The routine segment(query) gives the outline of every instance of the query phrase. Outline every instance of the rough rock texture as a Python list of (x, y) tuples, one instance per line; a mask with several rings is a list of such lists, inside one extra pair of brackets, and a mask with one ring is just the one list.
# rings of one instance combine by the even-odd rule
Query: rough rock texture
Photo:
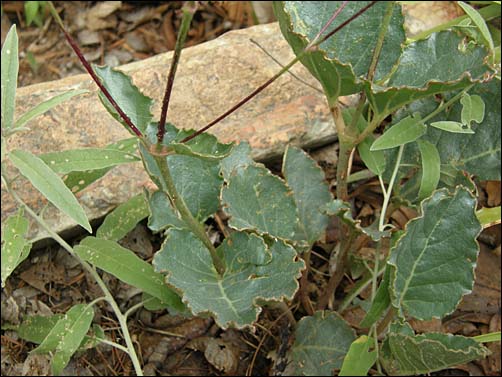
[[(281, 68), (250, 40), (255, 40), (281, 62), (285, 64), (293, 58), (293, 53), (281, 35), (278, 25), (274, 23), (231, 32), (215, 40), (184, 50), (174, 86), (168, 118), (176, 126), (186, 128), (200, 128), (229, 108), (277, 72)], [(321, 145), (335, 140), (335, 130), (323, 95), (301, 82), (289, 74), (285, 74), (251, 102), (213, 128), (212, 132), (224, 142), (246, 140), (251, 144), (255, 159), (262, 160), (280, 155), (288, 143), (309, 147)], [(17, 94), (16, 117), (40, 102), (70, 89), (90, 89), (91, 93), (75, 97), (28, 123), (29, 130), (10, 139), (8, 149), (24, 149), (36, 154), (85, 147), (100, 147), (131, 135), (107, 113), (97, 97), (97, 88), (86, 73), (56, 81), (19, 88)], [(101, 217), (118, 205), (139, 192), (150, 182), (140, 162), (116, 167), (102, 179), (94, 183), (77, 195), (91, 221)], [(125, 72), (131, 75), (135, 84), (147, 95), (155, 99), (154, 114), (158, 120), (162, 96), (172, 53), (167, 53), (120, 67)], [(14, 183), (18, 193), (35, 211), (40, 211), (48, 202), (25, 180), (21, 178)], [(61, 232), (74, 228), (74, 222), (49, 204), (43, 216), (54, 231)], [(2, 222), (17, 209), (15, 204), (2, 185)], [(304, 80), (318, 87), (317, 83), (299, 63), (292, 71)], [(37, 240), (47, 237), (45, 232), (34, 225), (30, 236)]]

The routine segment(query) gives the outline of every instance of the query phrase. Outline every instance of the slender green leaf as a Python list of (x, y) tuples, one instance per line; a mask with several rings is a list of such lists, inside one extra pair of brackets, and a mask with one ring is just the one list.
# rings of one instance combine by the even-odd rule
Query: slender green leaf
[(406, 234), (401, 237), (387, 263), (392, 266), (390, 287), (392, 303), (401, 317), (406, 313), (418, 319), (426, 320), (434, 318), (441, 318), (454, 311), (463, 296), (471, 291), (474, 281), (474, 269), (479, 248), (476, 239), (480, 232), (481, 227), (475, 215), (476, 200), (467, 189), (460, 187), (452, 195), (445, 190), (438, 190), (429, 199), (422, 201), (422, 216), (408, 222)]
[[(144, 134), (147, 126), (150, 122), (153, 116), (151, 113), (151, 107), (153, 104), (153, 100), (147, 96), (143, 95), (137, 87), (132, 82), (131, 78), (125, 74), (119, 71), (106, 66), (101, 67), (93, 66), (94, 70), (115, 101), (138, 129)], [(119, 115), (115, 109), (111, 105), (106, 97), (100, 91), (99, 97), (105, 107), (111, 115), (123, 125), (130, 132), (134, 134)]]
[(299, 212), (299, 227), (298, 234), (302, 239), (307, 241), (310, 246), (324, 234), (330, 218), (320, 211), (324, 206), (333, 200), (327, 183), (324, 174), (319, 166), (304, 152), (300, 149), (294, 147), (288, 146), (285, 152), (282, 170), (287, 184), (293, 191), (293, 196)]
[(440, 178), (440, 157), (436, 147), (431, 143), (425, 140), (417, 140), (418, 146), (420, 151), (422, 163), (422, 168), (421, 172), (422, 174), (418, 199), (421, 200), (431, 195), (437, 186)]
[(298, 322), (295, 335), (295, 341), (289, 352), (289, 359), (292, 364), (293, 375), (304, 376), (332, 376), (335, 369), (340, 369), (346, 354), (355, 338), (354, 330), (346, 323), (344, 319), (335, 312), (319, 311), (312, 316), (305, 316)]
[(501, 342), (502, 338), (501, 337), (501, 333), (502, 332), (498, 331), (497, 332), (493, 332), (472, 337), (472, 339), (476, 340), (476, 341), (481, 343), (496, 342)]
[[(114, 166), (111, 166), (106, 168), (93, 170), (71, 172), (63, 177), (63, 180), (66, 186), (71, 189), (75, 193), (82, 190), (92, 183), (104, 176)], [(117, 150), (124, 153), (133, 154), (137, 149), (137, 137), (124, 139), (114, 143), (110, 144), (105, 147), (108, 150)]]
[(476, 216), (478, 219), (483, 228), (486, 228), (501, 222), (501, 206), (497, 206), (499, 207), (488, 208), (484, 207), (479, 210), (476, 212)]
[(84, 171), (101, 169), (121, 164), (139, 161), (139, 158), (129, 153), (117, 150), (97, 148), (87, 148), (85, 149), (66, 150), (64, 151), (47, 153), (37, 156), (41, 159), (56, 173), (65, 174), (75, 171)]
[(40, 16), (38, 12), (40, 7), (40, 1), (25, 1), (24, 3), (24, 7), (26, 22), (27, 26), (30, 26), (33, 21), (36, 21), (37, 26), (41, 26), (39, 24), (41, 20), (40, 21)]
[(93, 308), (83, 304), (79, 304), (72, 307), (55, 325), (40, 345), (32, 352), (37, 353), (46, 353), (50, 352), (53, 354), (51, 362), (52, 371), (54, 375), (60, 375), (72, 356), (79, 347), (83, 340), (91, 324), (94, 314)]
[(370, 328), (374, 323), (378, 321), (386, 309), (389, 307), (390, 303), (389, 285), (390, 279), (390, 269), (387, 265), (385, 269), (384, 275), (377, 290), (373, 301), (370, 308), (361, 322), (359, 327), (366, 328)]
[(87, 237), (79, 243), (74, 250), (82, 259), (111, 274), (126, 283), (138, 288), (151, 295), (158, 298), (164, 302), (168, 303), (177, 310), (183, 310), (183, 305), (178, 295), (165, 285), (163, 276), (161, 274), (154, 272), (152, 265), (144, 261), (131, 251), (119, 245), (113, 241), (91, 237)]
[(150, 212), (147, 203), (143, 194), (138, 194), (116, 208), (111, 213), (107, 215), (104, 221), (96, 232), (96, 237), (113, 241), (117, 241), (121, 239), (131, 231), (136, 226), (138, 222), (142, 220), (148, 216)]
[(461, 115), (462, 123), (470, 127), (472, 121), (474, 121), (481, 124), (484, 118), (485, 106), (483, 99), (478, 95), (474, 95), (470, 96), (469, 94), (465, 93), (460, 100), (460, 103), (463, 105)]
[(453, 133), (470, 134), (474, 134), (475, 132), (469, 127), (464, 127), (462, 123), (457, 122), (453, 121), (437, 121), (439, 122), (434, 122), (430, 123), (431, 126), (441, 130)]
[(24, 212), (21, 208), (16, 214), (11, 216), (6, 219), (2, 229), (1, 265), (1, 283), (2, 287), (5, 287), (5, 282), (10, 275), (21, 262), (26, 259), (29, 254), (31, 247), (31, 243), (26, 238), (29, 225), (28, 221), (24, 216)]
[(39, 158), (26, 151), (16, 150), (9, 153), (9, 156), (12, 162), (21, 173), (24, 176), (31, 182), (34, 187), (38, 190), (53, 204), (60, 210), (68, 215), (80, 225), (90, 232), (93, 232), (88, 220), (86, 214), (75, 197), (71, 192), (64, 184), (60, 177), (55, 173)]
[(199, 239), (188, 230), (172, 228), (167, 231), (167, 237), (161, 248), (154, 256), (153, 264), (156, 270), (167, 274), (167, 282), (182, 292), (184, 300), (195, 315), (209, 312), (214, 315), (216, 323), (224, 329), (233, 326), (240, 328), (253, 325), (261, 311), (260, 304), (264, 301), (280, 301), (284, 298), (291, 299), (298, 289), (298, 280), (305, 263), (296, 259), (296, 250), (281, 241), (272, 241), (268, 248), (263, 239), (253, 234), (234, 232), (218, 247), (217, 252), (223, 259), (226, 266), (224, 274), (220, 276), (213, 265), (209, 251)]
[(478, 11), (468, 4), (462, 1), (457, 1), (458, 4), (465, 12), (471, 19), (478, 28), (483, 36), (490, 50), (494, 50), (494, 45), (492, 37), (487, 25), (485, 21), (482, 16), (478, 12)]
[(249, 165), (242, 168), (236, 169), (230, 177), (227, 184), (222, 191), (222, 200), (225, 212), (231, 216), (229, 225), (237, 229), (250, 229), (285, 239), (293, 239), (298, 222), (298, 212), (291, 191), (280, 178), (271, 174), (269, 170), (264, 167), (256, 165)]
[(16, 25), (13, 25), (8, 32), (2, 47), (1, 54), (1, 127), (6, 130), (12, 127), (14, 119), (15, 101), (17, 86), (17, 80), (19, 67), (18, 54), (18, 39), (16, 29)]
[(88, 93), (90, 91), (85, 89), (81, 89), (79, 90), (72, 90), (55, 96), (37, 105), (26, 112), (15, 122), (15, 128), (23, 127), (25, 124), (34, 118), (44, 113), (55, 106), (73, 97), (84, 93)]
[(377, 352), (376, 350), (369, 352), (369, 348), (374, 345), (374, 340), (371, 338), (364, 335), (356, 339), (351, 345), (347, 354), (344, 359), (343, 364), (338, 376), (366, 376), (368, 372), (375, 362), (377, 358)]
[(30, 342), (38, 344), (42, 343), (47, 336), (51, 331), (59, 320), (63, 318), (63, 314), (56, 314), (51, 316), (45, 316), (37, 315), (29, 316), (23, 320), (21, 324), (15, 328), (17, 333), (20, 338)]
[(444, 369), (485, 357), (490, 354), (489, 350), (471, 338), (440, 333), (428, 333), (420, 335), (409, 335), (390, 331), (382, 346), (381, 359), (382, 364), (389, 375), (416, 375), (425, 374)]
[(420, 118), (412, 116), (410, 116), (401, 120), (396, 124), (392, 125), (389, 129), (384, 132), (384, 134), (375, 140), (370, 149), (372, 151), (394, 148), (395, 147), (415, 141), (426, 133), (427, 127), (422, 123)]

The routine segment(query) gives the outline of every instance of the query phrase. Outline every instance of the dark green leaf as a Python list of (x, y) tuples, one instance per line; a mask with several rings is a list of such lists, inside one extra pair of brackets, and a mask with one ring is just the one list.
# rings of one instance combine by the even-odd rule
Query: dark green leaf
[(422, 216), (408, 222), (406, 233), (399, 241), (390, 257), (388, 264), (392, 266), (390, 287), (392, 303), (402, 317), (406, 313), (418, 319), (428, 320), (434, 318), (441, 318), (454, 311), (463, 296), (471, 291), (474, 281), (474, 272), (478, 251), (476, 239), (479, 234), (481, 227), (475, 215), (476, 201), (470, 192), (460, 186), (453, 195), (444, 190), (437, 190), (430, 199), (422, 201)]
[(68, 215), (80, 225), (85, 228), (88, 232), (93, 232), (88, 220), (86, 214), (75, 197), (65, 185), (59, 176), (55, 173), (39, 158), (26, 151), (16, 150), (9, 153), (9, 156), (12, 162), (21, 173), (24, 176), (30, 180), (34, 187), (38, 190), (53, 204), (60, 210)]
[(297, 280), (304, 266), (303, 262), (297, 261), (295, 250), (281, 241), (273, 242), (268, 248), (263, 239), (253, 234), (235, 232), (218, 247), (217, 252), (223, 259), (226, 266), (225, 273), (220, 277), (213, 265), (209, 251), (197, 237), (187, 230), (171, 228), (167, 233), (167, 237), (159, 252), (154, 257), (153, 264), (156, 270), (167, 274), (167, 282), (183, 292), (183, 299), (195, 315), (206, 312), (214, 313), (216, 323), (224, 329), (232, 325), (240, 328), (252, 325), (261, 310), (259, 303), (265, 301), (280, 301), (284, 298), (292, 298), (298, 288)]
[(74, 250), (82, 259), (111, 274), (126, 283), (139, 288), (153, 296), (159, 298), (164, 302), (168, 303), (177, 310), (182, 310), (183, 306), (178, 295), (166, 286), (162, 275), (158, 273), (154, 272), (152, 265), (144, 261), (131, 251), (120, 246), (116, 242), (92, 237), (87, 237), (79, 243)]
[(147, 195), (150, 212), (148, 220), (148, 226), (153, 232), (158, 232), (171, 226), (182, 227), (185, 226), (178, 216), (166, 194), (162, 191), (159, 190)]
[(319, 311), (312, 316), (305, 316), (298, 322), (295, 337), (295, 341), (289, 353), (289, 359), (292, 364), (294, 375), (327, 376), (332, 376), (335, 369), (340, 369), (342, 365), (344, 358), (355, 338), (354, 330), (335, 312)]
[(300, 149), (288, 146), (285, 153), (284, 157), (282, 170), (287, 184), (293, 191), (293, 196), (298, 209), (300, 222), (299, 225), (298, 235), (310, 245), (317, 241), (325, 231), (328, 224), (329, 218), (320, 210), (333, 199), (323, 173), (319, 166), (304, 152)]
[(220, 164), (221, 168), (221, 172), (225, 180), (228, 181), (234, 169), (244, 168), (245, 166), (255, 164), (251, 156), (251, 149), (248, 143), (244, 141), (237, 145), (233, 147), (231, 154), (225, 158), (221, 160)]

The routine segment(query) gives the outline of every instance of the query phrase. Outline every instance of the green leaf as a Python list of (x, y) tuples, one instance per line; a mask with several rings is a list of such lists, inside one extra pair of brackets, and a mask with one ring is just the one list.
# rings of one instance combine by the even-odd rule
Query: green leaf
[[(115, 101), (138, 129), (144, 134), (147, 126), (150, 122), (153, 116), (150, 111), (154, 100), (142, 94), (136, 86), (132, 82), (131, 78), (125, 74), (119, 71), (106, 66), (103, 67), (93, 66), (94, 70), (104, 86), (106, 87)], [(99, 98), (109, 113), (125, 127), (130, 133), (134, 134), (112, 106), (103, 94), (99, 91)]]
[(38, 353), (45, 353), (52, 352), (53, 356), (51, 361), (52, 371), (54, 375), (60, 375), (65, 366), (67, 365), (71, 357), (79, 347), (91, 324), (94, 314), (93, 308), (84, 304), (79, 304), (72, 307), (55, 325), (40, 345), (40, 346), (31, 352)]
[(148, 220), (148, 228), (155, 232), (158, 232), (172, 226), (179, 227), (183, 227), (184, 223), (179, 218), (165, 192), (159, 190), (147, 195), (147, 197), (150, 210), (150, 214)]
[(73, 97), (84, 93), (88, 93), (90, 91), (85, 89), (81, 89), (79, 90), (72, 90), (55, 96), (37, 105), (26, 112), (15, 122), (15, 128), (23, 127), (25, 124), (34, 118), (44, 113), (55, 106)]
[(93, 232), (84, 211), (75, 197), (71, 192), (64, 184), (60, 177), (55, 173), (39, 158), (26, 151), (16, 150), (9, 153), (9, 157), (15, 166), (32, 184), (40, 192), (53, 204), (59, 209), (68, 215), (80, 225), (85, 228), (88, 232)]
[(134, 229), (138, 222), (142, 220), (148, 216), (150, 212), (147, 203), (143, 194), (138, 194), (116, 208), (111, 213), (107, 215), (104, 221), (96, 232), (96, 237), (112, 241), (118, 241)]
[(365, 88), (368, 99), (377, 114), (390, 114), (404, 105), (419, 99), (431, 96), (435, 94), (462, 89), (475, 82), (479, 82), (494, 74), (492, 69), (483, 61), (487, 54), (487, 50), (476, 46), (462, 50), (463, 38), (450, 30), (431, 34), (428, 39), (416, 41), (406, 47), (386, 87)]
[(4, 131), (12, 127), (14, 119), (18, 72), (19, 68), (18, 53), (18, 37), (16, 31), (16, 25), (13, 25), (8, 32), (2, 47), (1, 54), (1, 126)]
[(471, 96), (465, 92), (459, 102), (463, 105), (461, 115), (462, 123), (470, 127), (472, 121), (474, 121), (481, 124), (484, 118), (485, 106), (482, 98), (478, 95)]
[(2, 228), (1, 267), (1, 283), (2, 287), (5, 287), (5, 282), (10, 275), (21, 262), (26, 259), (29, 254), (32, 245), (26, 238), (28, 230), (29, 224), (28, 220), (24, 216), (24, 212), (21, 208), (16, 214), (8, 217), (5, 222)]
[(486, 228), (493, 225), (501, 222), (501, 206), (497, 206), (499, 207), (488, 208), (484, 207), (479, 210), (476, 212), (476, 216), (478, 219), (483, 228)]
[(470, 192), (461, 186), (453, 195), (444, 190), (438, 190), (429, 199), (422, 201), (422, 216), (408, 222), (406, 234), (401, 237), (387, 263), (392, 266), (390, 284), (392, 303), (401, 317), (406, 313), (418, 319), (427, 320), (434, 318), (441, 318), (455, 310), (463, 295), (471, 292), (474, 281), (474, 268), (476, 264), (478, 249), (476, 239), (480, 232), (481, 227), (475, 215), (476, 200)]
[[(321, 83), (327, 96), (331, 98), (354, 93), (360, 90), (360, 83), (367, 73), (371, 62), (374, 49), (386, 10), (387, 4), (384, 2), (376, 4), (320, 45), (319, 50), (307, 54), (301, 61)], [(286, 2), (274, 2), (274, 11), (280, 25), (282, 33), (297, 55), (301, 54), (343, 2), (339, 1), (316, 1), (302, 2), (288, 1)], [(401, 52), (401, 45), (405, 39), (403, 24), (403, 18), (400, 6), (396, 4), (385, 38), (382, 51), (376, 70), (375, 80), (380, 80), (388, 74), (398, 59)], [(333, 22), (322, 35), (323, 36), (332, 31), (351, 16), (368, 4), (368, 2), (349, 2)]]
[(374, 344), (374, 340), (371, 338), (364, 335), (356, 339), (351, 345), (347, 354), (344, 359), (343, 364), (338, 376), (366, 376), (368, 372), (375, 362), (377, 358), (377, 352), (376, 350), (369, 352), (369, 348)]
[(251, 149), (250, 144), (244, 141), (237, 145), (234, 146), (229, 156), (221, 160), (220, 165), (221, 173), (227, 182), (234, 170), (240, 168), (244, 168), (245, 166), (255, 164), (251, 156)]
[(361, 220), (357, 220), (352, 217), (351, 208), (350, 204), (339, 199), (335, 199), (324, 207), (323, 211), (330, 216), (337, 216), (343, 221), (354, 229), (367, 235), (375, 241), (380, 241), (382, 237), (389, 237), (391, 232), (387, 230), (383, 231), (378, 231), (378, 220), (371, 225), (367, 227), (361, 227)]
[(128, 163), (138, 161), (139, 158), (129, 153), (113, 149), (99, 148), (88, 148), (84, 149), (67, 150), (63, 151), (46, 153), (38, 156), (43, 161), (56, 173), (64, 174), (76, 171), (96, 170), (114, 166), (120, 164)]
[(386, 309), (389, 307), (390, 303), (389, 285), (390, 277), (390, 267), (386, 266), (383, 277), (377, 290), (373, 301), (370, 308), (367, 312), (365, 316), (359, 325), (362, 328), (370, 328), (374, 323), (378, 321)]
[(355, 338), (354, 330), (346, 323), (342, 317), (335, 312), (319, 311), (312, 316), (304, 316), (297, 324), (294, 344), (290, 350), (288, 359), (292, 364), (294, 375), (327, 376), (332, 376), (335, 369), (341, 369), (343, 360)]
[(493, 332), (472, 337), (472, 339), (473, 339), (480, 343), (495, 342), (499, 342), (502, 340), (500, 331), (496, 331), (498, 332)]
[(304, 152), (300, 149), (288, 145), (285, 152), (282, 170), (287, 184), (293, 191), (293, 195), (299, 214), (299, 236), (311, 245), (320, 238), (325, 231), (330, 218), (321, 212), (321, 208), (333, 200), (323, 172), (319, 166)]
[(437, 122), (434, 122), (430, 123), (431, 126), (441, 130), (453, 133), (472, 134), (476, 133), (469, 127), (464, 127), (462, 123), (457, 122), (453, 121), (441, 121)]
[(478, 11), (468, 4), (462, 1), (458, 1), (458, 4), (465, 12), (471, 19), (478, 28), (483, 36), (490, 50), (494, 50), (494, 44), (492, 39), (491, 34), (485, 21), (482, 16), (478, 12)]
[(291, 191), (280, 178), (271, 174), (269, 170), (263, 167), (255, 165), (249, 165), (241, 168), (234, 170), (222, 192), (223, 209), (231, 218), (228, 224), (238, 230), (250, 229), (284, 239), (293, 239), (298, 222), (298, 212)]
[(420, 189), (419, 190), (418, 199), (422, 200), (431, 195), (437, 186), (440, 178), (440, 157), (436, 147), (431, 143), (425, 140), (417, 140), (417, 141), (421, 156), (422, 164)]
[(280, 301), (284, 298), (291, 299), (298, 289), (298, 280), (305, 263), (296, 259), (296, 250), (281, 241), (271, 241), (271, 245), (267, 246), (263, 239), (253, 234), (235, 232), (218, 247), (217, 252), (223, 259), (226, 266), (223, 276), (219, 275), (213, 265), (209, 251), (197, 237), (187, 230), (171, 228), (167, 232), (167, 237), (161, 248), (154, 256), (153, 264), (156, 270), (167, 274), (167, 282), (183, 293), (183, 300), (190, 308), (194, 315), (209, 312), (214, 315), (216, 323), (223, 329), (233, 326), (240, 328), (252, 325), (261, 311), (260, 304), (264, 301)]
[(426, 133), (427, 127), (422, 123), (420, 118), (415, 116), (408, 116), (392, 126), (384, 132), (384, 134), (378, 138), (372, 145), (370, 149), (372, 151), (394, 148), (395, 147), (415, 141)]
[(166, 286), (162, 275), (158, 273), (154, 272), (152, 265), (141, 259), (130, 250), (124, 248), (113, 241), (101, 239), (93, 237), (87, 237), (78, 244), (73, 250), (84, 260), (109, 273), (126, 283), (138, 288), (151, 295), (158, 298), (164, 302), (168, 303), (177, 310), (183, 310), (183, 305), (180, 300), (179, 296)]
[(37, 20), (37, 16), (38, 18), (38, 22), (36, 22), (39, 27), (40, 17), (38, 13), (40, 5), (40, 1), (25, 1), (24, 3), (24, 7), (26, 22), (27, 26), (30, 26), (32, 22)]
[[(63, 180), (66, 186), (71, 189), (75, 193), (82, 190), (92, 183), (104, 176), (108, 171), (112, 169), (112, 166), (106, 168), (86, 171), (74, 171), (63, 177)], [(124, 139), (114, 143), (110, 144), (105, 147), (108, 150), (115, 150), (130, 154), (136, 152), (137, 148), (137, 137)]]
[(390, 332), (382, 345), (381, 360), (382, 364), (389, 375), (419, 375), (441, 370), (471, 361), (485, 357), (490, 354), (489, 350), (471, 338), (440, 333), (430, 333), (419, 335), (409, 335)]
[(38, 344), (42, 343), (47, 336), (51, 331), (59, 320), (63, 318), (63, 314), (56, 314), (51, 316), (45, 316), (37, 315), (29, 316), (23, 320), (21, 324), (15, 329), (19, 337), (24, 340), (30, 342)]

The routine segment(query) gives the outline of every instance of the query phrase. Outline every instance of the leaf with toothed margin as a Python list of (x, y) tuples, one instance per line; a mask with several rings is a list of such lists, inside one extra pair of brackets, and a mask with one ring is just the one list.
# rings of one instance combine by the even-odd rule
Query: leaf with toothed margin
[(298, 223), (298, 211), (295, 204), (292, 192), (279, 177), (272, 175), (270, 171), (264, 167), (256, 164), (235, 169), (228, 179), (227, 184), (223, 189), (221, 194), (224, 211), (231, 216), (229, 223), (231, 227), (241, 230), (246, 229), (254, 230), (262, 234), (266, 234), (284, 239), (293, 239)]
[[(162, 144), (171, 147), (177, 154), (186, 155), (209, 160), (219, 160), (229, 155), (233, 147), (233, 143), (220, 143), (215, 136), (208, 133), (203, 133), (192, 139), (184, 143), (181, 143), (182, 140), (196, 132), (194, 129), (188, 130), (179, 129), (170, 123), (166, 123), (166, 132), (164, 136)], [(157, 140), (158, 124), (157, 122), (153, 122), (148, 125), (146, 131), (147, 137), (150, 142), (154, 144)]]
[(355, 339), (355, 332), (341, 316), (335, 312), (323, 311), (318, 311), (312, 316), (305, 316), (298, 322), (295, 337), (295, 341), (288, 354), (288, 359), (292, 365), (291, 375), (304, 376), (304, 375), (317, 376), (333, 376), (333, 370), (341, 368), (344, 359), (352, 343)]
[(336, 199), (329, 203), (323, 208), (323, 212), (330, 216), (337, 216), (343, 221), (354, 229), (365, 234), (375, 241), (380, 241), (382, 237), (390, 237), (391, 234), (389, 230), (379, 231), (377, 221), (371, 225), (367, 227), (361, 227), (361, 221), (353, 218), (351, 211), (350, 204), (339, 199)]
[(427, 333), (419, 335), (414, 335), (410, 326), (405, 323), (400, 332), (391, 330), (397, 326), (391, 323), (391, 329), (382, 344), (380, 362), (389, 375), (420, 375), (446, 369), (453, 366), (466, 363), (470, 361), (483, 358), (491, 354), (489, 350), (475, 340), (467, 337), (441, 333)]
[(153, 264), (157, 272), (167, 273), (166, 282), (183, 293), (183, 300), (195, 315), (207, 312), (212, 313), (217, 324), (224, 329), (233, 326), (240, 328), (252, 325), (261, 310), (260, 303), (268, 301), (280, 301), (284, 298), (291, 299), (298, 289), (298, 280), (305, 263), (296, 259), (296, 253), (293, 248), (281, 241), (271, 241), (268, 246), (261, 237), (241, 232), (234, 232), (217, 249), (218, 255), (223, 259), (226, 269), (221, 277), (213, 266), (210, 252), (199, 239), (188, 230), (171, 228), (167, 233), (167, 237), (161, 248), (154, 256)]
[(297, 234), (300, 239), (305, 240), (311, 245), (320, 238), (327, 228), (329, 217), (325, 214), (321, 212), (322, 207), (333, 200), (323, 172), (319, 166), (304, 152), (300, 149), (288, 145), (285, 151), (282, 170), (287, 184), (293, 191), (293, 197), (299, 212), (299, 220)]
[(393, 250), (388, 262), (391, 267), (390, 292), (392, 304), (398, 311), (399, 316), (407, 314), (418, 319), (427, 320), (434, 318), (442, 318), (454, 310), (464, 295), (471, 292), (474, 281), (474, 270), (479, 249), (476, 239), (482, 229), (475, 214), (476, 199), (465, 187), (459, 187), (452, 195), (446, 190), (438, 190), (428, 199), (422, 202), (422, 216), (412, 220), (408, 223), (405, 234), (401, 237)]
[[(153, 118), (151, 108), (154, 102), (150, 97), (144, 95), (132, 82), (131, 78), (122, 72), (107, 66), (100, 67), (93, 65), (94, 71), (115, 101), (129, 118), (133, 124), (144, 134), (147, 126)], [(118, 121), (131, 133), (136, 136), (103, 94), (99, 91), (99, 98), (112, 117)]]

